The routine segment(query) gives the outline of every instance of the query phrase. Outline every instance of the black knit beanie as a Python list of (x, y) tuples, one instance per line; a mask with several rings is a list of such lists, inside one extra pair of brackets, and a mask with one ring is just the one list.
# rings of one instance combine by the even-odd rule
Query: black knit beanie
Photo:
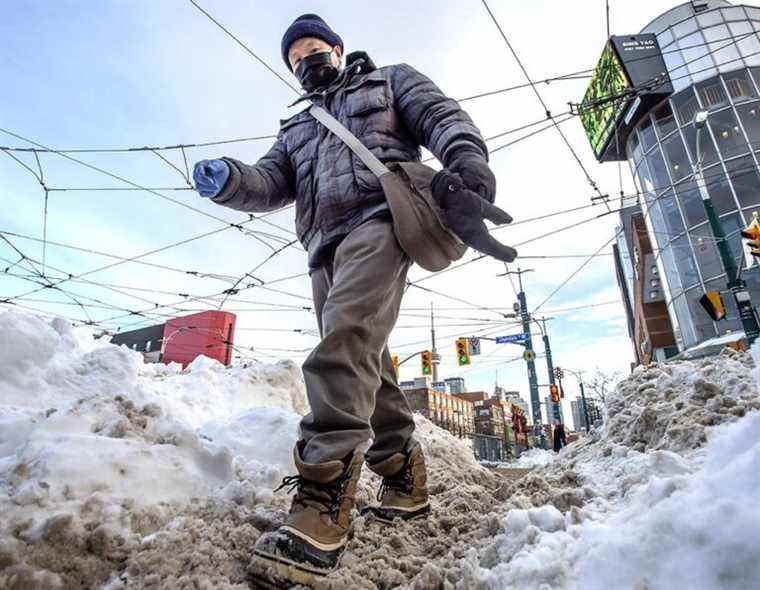
[(286, 31), (282, 39), (281, 45), (282, 57), (289, 71), (291, 68), (288, 58), (289, 49), (293, 43), (299, 39), (306, 37), (313, 37), (321, 39), (332, 46), (340, 46), (341, 50), (344, 48), (342, 39), (326, 24), (324, 20), (317, 15), (313, 14), (304, 14), (296, 19)]

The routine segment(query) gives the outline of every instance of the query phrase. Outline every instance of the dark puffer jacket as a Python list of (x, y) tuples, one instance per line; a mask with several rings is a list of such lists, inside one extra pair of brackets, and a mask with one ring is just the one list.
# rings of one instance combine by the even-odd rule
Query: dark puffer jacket
[[(223, 191), (213, 199), (217, 203), (240, 211), (262, 212), (274, 210), (296, 201), (296, 230), (299, 239), (309, 253), (310, 264), (314, 266), (328, 249), (364, 221), (388, 210), (379, 181), (339, 138), (335, 137), (305, 110), (283, 122), (275, 145), (253, 166), (225, 157), (231, 167), (231, 175)], [(446, 166), (463, 157), (487, 159), (487, 148), (478, 129), (456, 101), (446, 97), (429, 79), (407, 64), (375, 68), (368, 59), (357, 59), (357, 54), (351, 54), (341, 75), (324, 93), (309, 95), (310, 100), (325, 107), (356, 136), (383, 162), (420, 161), (420, 146), (425, 146)]]

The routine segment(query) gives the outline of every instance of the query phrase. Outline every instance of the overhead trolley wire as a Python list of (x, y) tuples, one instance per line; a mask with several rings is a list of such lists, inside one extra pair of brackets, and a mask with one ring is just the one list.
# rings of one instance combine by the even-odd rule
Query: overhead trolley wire
[(588, 171), (562, 130), (556, 122), (551, 114), (551, 112), (537, 88), (535, 84), (531, 79), (524, 65), (517, 54), (505, 33), (489, 6), (486, 0), (481, 0), (483, 5), (515, 60), (520, 68), (533, 91), (545, 111), (547, 118), (551, 119), (560, 136), (575, 160), (583, 172), (587, 180), (593, 189), (602, 197), (601, 191), (596, 183), (591, 177)]

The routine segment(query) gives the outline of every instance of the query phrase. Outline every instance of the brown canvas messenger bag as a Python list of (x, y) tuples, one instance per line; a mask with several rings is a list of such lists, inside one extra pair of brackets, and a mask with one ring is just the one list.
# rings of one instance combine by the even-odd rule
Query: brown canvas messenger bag
[(309, 110), (313, 117), (344, 142), (379, 180), (387, 200), (393, 220), (394, 232), (402, 248), (412, 260), (426, 270), (434, 272), (445, 269), (454, 261), (458, 260), (465, 254), (467, 247), (444, 223), (442, 214), (432, 194), (431, 184), (437, 170), (418, 162), (395, 162), (386, 166), (341, 123), (319, 105), (312, 105)]

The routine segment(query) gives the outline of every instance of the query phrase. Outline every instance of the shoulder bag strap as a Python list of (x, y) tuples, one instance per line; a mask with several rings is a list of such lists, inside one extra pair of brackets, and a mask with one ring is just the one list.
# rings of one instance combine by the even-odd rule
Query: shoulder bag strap
[(379, 178), (384, 175), (391, 172), (368, 148), (339, 121), (323, 108), (317, 105), (312, 105), (309, 110), (312, 116), (346, 144), (353, 152), (367, 167), (371, 171)]

